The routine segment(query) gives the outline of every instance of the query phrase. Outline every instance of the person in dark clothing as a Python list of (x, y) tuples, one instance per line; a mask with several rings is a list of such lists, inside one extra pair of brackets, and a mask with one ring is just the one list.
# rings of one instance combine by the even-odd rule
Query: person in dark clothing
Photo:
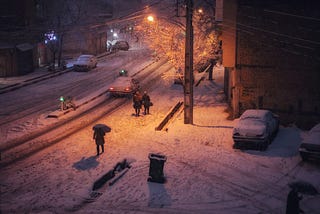
[(209, 74), (209, 78), (207, 79), (212, 80), (213, 80), (213, 73), (214, 67), (216, 64), (216, 60), (215, 59), (211, 59), (210, 62)]
[(287, 199), (287, 201), (286, 214), (295, 214), (304, 213), (303, 210), (300, 209), (299, 202), (302, 198), (303, 197), (298, 195), (300, 194), (298, 192), (294, 187), (289, 193)]
[(144, 93), (142, 97), (142, 103), (144, 107), (144, 112), (145, 116), (147, 114), (149, 114), (149, 109), (151, 105), (151, 102), (150, 97), (145, 90)]
[(133, 99), (133, 106), (135, 110), (135, 115), (138, 116), (140, 115), (140, 110), (142, 106), (142, 98), (139, 92), (138, 91), (134, 94)]
[(104, 137), (105, 133), (104, 132), (101, 128), (96, 128), (98, 129), (94, 129), (93, 139), (95, 140), (97, 152), (97, 157), (100, 153), (100, 146), (102, 151), (101, 153), (105, 152), (104, 151), (104, 147), (105, 141)]

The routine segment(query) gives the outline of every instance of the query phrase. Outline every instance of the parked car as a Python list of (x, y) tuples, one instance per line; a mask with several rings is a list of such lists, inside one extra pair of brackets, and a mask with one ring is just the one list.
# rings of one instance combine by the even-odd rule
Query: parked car
[(240, 117), (238, 122), (233, 129), (233, 137), (234, 143), (233, 148), (238, 149), (266, 150), (268, 146), (274, 139), (278, 131), (279, 127), (279, 123), (278, 116), (273, 114), (271, 111), (267, 110), (253, 109), (249, 109), (244, 112)]
[(88, 71), (96, 67), (98, 62), (96, 57), (93, 55), (80, 55), (77, 60), (74, 64), (73, 66), (75, 71)]
[(299, 148), (299, 152), (301, 157), (303, 161), (306, 161), (310, 159), (315, 159), (320, 160), (320, 123), (315, 126), (309, 131), (307, 136), (303, 141)]
[(121, 50), (128, 51), (129, 49), (129, 45), (127, 41), (119, 40), (115, 40), (111, 42), (111, 51)]
[(109, 94), (112, 96), (131, 96), (137, 91), (140, 89), (139, 81), (137, 79), (133, 78), (130, 77), (126, 75), (122, 75), (120, 71), (120, 74), (118, 78), (112, 83), (108, 89)]

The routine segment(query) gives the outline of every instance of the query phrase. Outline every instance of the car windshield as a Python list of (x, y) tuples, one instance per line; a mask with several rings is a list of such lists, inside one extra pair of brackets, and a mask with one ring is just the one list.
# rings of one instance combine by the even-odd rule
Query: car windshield
[(252, 125), (261, 125), (265, 123), (261, 118), (253, 117), (245, 117), (247, 118), (242, 118), (239, 122), (239, 124), (242, 126), (243, 125), (247, 126)]
[(247, 120), (254, 121), (259, 121), (263, 122), (265, 120), (263, 118), (256, 116), (249, 116), (249, 115), (245, 117), (241, 117), (241, 120), (244, 121), (249, 121)]

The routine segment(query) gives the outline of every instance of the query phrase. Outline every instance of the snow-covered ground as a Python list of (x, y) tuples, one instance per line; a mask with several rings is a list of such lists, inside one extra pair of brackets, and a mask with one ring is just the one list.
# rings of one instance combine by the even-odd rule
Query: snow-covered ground
[[(153, 105), (150, 110), (151, 115), (133, 116), (134, 110), (131, 103), (98, 121), (111, 127), (112, 131), (106, 134), (105, 153), (96, 157), (96, 150), (91, 127), (86, 128), (58, 143), (22, 161), (1, 169), (0, 181), (1, 185), (1, 213), (179, 213), (280, 213), (285, 213), (286, 198), (289, 191), (288, 182), (303, 180), (311, 183), (320, 191), (320, 167), (310, 163), (302, 163), (297, 149), (306, 133), (295, 127), (280, 127), (279, 133), (267, 151), (239, 151), (232, 148), (232, 128), (237, 120), (229, 120), (225, 98), (222, 90), (223, 78), (223, 70), (217, 70), (214, 74), (214, 81), (204, 80), (194, 90), (194, 125), (184, 124), (184, 115), (182, 111), (168, 125), (166, 131), (156, 131), (155, 129), (173, 106), (179, 101), (183, 101), (183, 87), (164, 80), (155, 83), (149, 91)], [(92, 191), (93, 183), (124, 159), (128, 159), (132, 167), (111, 187), (107, 183), (96, 191), (100, 194), (93, 197)], [(165, 155), (167, 159), (164, 165), (164, 174), (167, 181), (163, 184), (148, 182), (149, 167), (150, 161), (148, 157), (150, 153)], [(300, 204), (305, 213), (320, 213), (320, 197), (305, 195)]]

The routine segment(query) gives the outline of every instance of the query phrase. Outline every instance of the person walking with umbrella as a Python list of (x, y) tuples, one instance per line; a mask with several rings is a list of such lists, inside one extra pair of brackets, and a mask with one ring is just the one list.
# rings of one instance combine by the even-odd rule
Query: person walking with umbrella
[(300, 200), (302, 200), (302, 195), (299, 195), (297, 188), (292, 188), (287, 197), (287, 201), (286, 214), (295, 214), (304, 213), (302, 209), (301, 211), (299, 204)]
[(97, 152), (97, 156), (100, 155), (100, 146), (102, 151), (101, 153), (105, 152), (104, 151), (104, 147), (105, 141), (104, 137), (105, 133), (102, 129), (103, 128), (95, 128), (94, 130), (93, 139), (95, 140)]
[(304, 213), (304, 211), (300, 209), (299, 203), (302, 199), (303, 197), (299, 194), (314, 195), (318, 195), (319, 193), (317, 189), (310, 183), (305, 181), (293, 181), (295, 182), (291, 182), (287, 185), (291, 188), (291, 190), (288, 195), (287, 200), (286, 214), (295, 214)]

